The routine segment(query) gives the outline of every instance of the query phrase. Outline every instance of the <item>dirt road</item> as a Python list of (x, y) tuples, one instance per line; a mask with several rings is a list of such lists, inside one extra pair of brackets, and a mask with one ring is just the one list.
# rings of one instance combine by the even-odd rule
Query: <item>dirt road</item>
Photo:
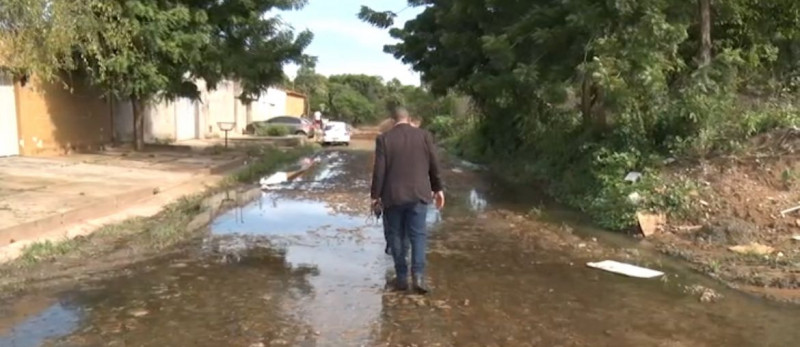
[[(124, 269), (118, 276), (76, 284), (68, 291), (31, 293), (0, 305), (0, 346), (543, 346), (792, 346), (800, 342), (800, 309), (767, 302), (722, 288), (651, 252), (603, 233), (584, 230), (578, 223), (565, 223), (560, 214), (518, 209), (517, 203), (531, 199), (525, 189), (500, 189), (467, 167), (453, 167), (447, 174), (449, 205), (443, 213), (430, 210), (431, 242), (428, 277), (434, 292), (426, 297), (392, 293), (384, 288), (391, 275), (391, 259), (383, 254), (384, 244), (381, 228), (368, 214), (369, 152), (355, 150), (324, 151), (322, 164), (295, 182), (275, 190), (256, 194), (256, 198), (214, 220), (206, 233), (171, 254)], [(585, 262), (610, 258), (658, 268), (669, 274), (662, 280), (631, 279), (587, 268)], [(234, 202), (245, 195), (233, 194)]]

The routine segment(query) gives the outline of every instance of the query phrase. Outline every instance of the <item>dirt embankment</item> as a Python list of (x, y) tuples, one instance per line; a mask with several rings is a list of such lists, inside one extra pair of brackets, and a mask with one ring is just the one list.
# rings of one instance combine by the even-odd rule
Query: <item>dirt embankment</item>
[(699, 188), (692, 193), (696, 216), (681, 220), (671, 219), (663, 232), (649, 238), (662, 251), (688, 260), (698, 269), (735, 287), (781, 300), (800, 301), (800, 211), (790, 211), (800, 204), (800, 130), (790, 129), (761, 136), (753, 140), (745, 153), (690, 163), (677, 163), (672, 165), (669, 175), (674, 179), (693, 180)]

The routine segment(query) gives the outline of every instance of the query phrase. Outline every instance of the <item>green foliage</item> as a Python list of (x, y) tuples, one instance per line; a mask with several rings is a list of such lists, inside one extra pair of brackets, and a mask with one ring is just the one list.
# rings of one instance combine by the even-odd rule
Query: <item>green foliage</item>
[[(461, 155), (505, 164), (516, 175), (545, 184), (552, 196), (589, 214), (603, 226), (621, 230), (635, 224), (634, 213), (641, 209), (656, 209), (676, 214), (686, 213), (689, 207), (686, 184), (662, 182), (658, 174), (659, 158), (678, 155), (707, 156), (736, 149), (749, 137), (777, 128), (799, 125), (796, 99), (800, 77), (800, 2), (788, 0), (775, 1), (767, 5), (755, 0), (712, 2), (712, 58), (707, 62), (699, 60), (701, 20), (697, 5), (675, 0), (572, 1), (504, 1), (488, 4), (474, 0), (454, 0), (437, 2), (409, 1), (410, 6), (425, 5), (421, 13), (402, 27), (390, 29), (390, 34), (401, 41), (384, 49), (421, 73), (426, 86), (441, 98), (456, 92), (470, 97), (479, 117), (472, 120), (440, 117), (450, 112), (435, 113), (427, 124)], [(364, 7), (358, 17), (383, 29), (393, 26), (394, 13), (377, 11)], [(628, 171), (646, 172), (645, 179), (633, 185), (622, 180)], [(636, 205), (628, 199), (631, 193), (639, 193), (643, 199)]]
[(20, 258), (25, 264), (32, 264), (47, 260), (51, 260), (57, 257), (71, 253), (79, 247), (79, 240), (75, 239), (66, 239), (66, 240), (55, 242), (51, 241), (37, 242), (27, 246), (23, 249)]
[(412, 115), (422, 120), (425, 125), (437, 115), (452, 115), (456, 113), (457, 97), (453, 95), (442, 97), (433, 96), (427, 89), (421, 87), (406, 85), (395, 79), (387, 82), (383, 81), (381, 77), (358, 74), (335, 75), (328, 77), (315, 73), (313, 60), (301, 65), (291, 87), (308, 95), (312, 111), (322, 111), (328, 118), (344, 121), (356, 125), (377, 123), (386, 118), (391, 107), (400, 105), (408, 108)]
[(376, 104), (369, 99), (368, 97), (349, 85), (334, 82), (329, 85), (330, 113), (337, 119), (356, 125), (376, 121), (379, 116), (376, 110)]
[(301, 8), (306, 0), (184, 0), (172, 1), (150, 0), (75, 1), (65, 0), (10, 0), (0, 7), (1, 34), (0, 49), (5, 67), (16, 73), (32, 73), (45, 78), (58, 77), (61, 70), (80, 70), (93, 84), (102, 87), (108, 94), (132, 101), (138, 149), (142, 144), (142, 115), (145, 105), (158, 97), (198, 97), (199, 91), (196, 82), (202, 78), (211, 90), (222, 80), (228, 79), (240, 82), (242, 99), (251, 99), (270, 86), (282, 83), (284, 76), (282, 68), (285, 63), (305, 63), (310, 59), (302, 53), (313, 37), (308, 31), (295, 35), (291, 29), (283, 25), (275, 11)]
[(263, 126), (256, 127), (255, 131), (256, 135), (261, 136), (275, 136), (277, 137), (282, 136), (286, 136), (290, 134), (290, 130), (288, 127), (281, 125), (269, 125)]

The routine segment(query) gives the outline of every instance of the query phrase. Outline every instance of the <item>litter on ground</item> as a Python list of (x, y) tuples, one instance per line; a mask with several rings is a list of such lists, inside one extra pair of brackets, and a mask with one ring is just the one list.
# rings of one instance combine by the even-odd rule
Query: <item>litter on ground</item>
[(766, 255), (774, 252), (775, 248), (757, 243), (751, 243), (746, 245), (738, 245), (729, 247), (728, 249), (733, 252), (741, 254)]
[(624, 180), (630, 182), (634, 182), (634, 183), (640, 180), (642, 176), (642, 173), (633, 171), (634, 172), (630, 172), (625, 176)]
[(599, 262), (591, 262), (587, 263), (587, 266), (594, 268), (635, 278), (644, 278), (646, 279), (658, 277), (664, 275), (664, 273), (659, 271), (654, 270), (611, 260), (606, 260)]
[(272, 186), (280, 184), (289, 181), (289, 176), (286, 172), (282, 172), (277, 172), (268, 177), (262, 178), (259, 183), (263, 189), (268, 189)]

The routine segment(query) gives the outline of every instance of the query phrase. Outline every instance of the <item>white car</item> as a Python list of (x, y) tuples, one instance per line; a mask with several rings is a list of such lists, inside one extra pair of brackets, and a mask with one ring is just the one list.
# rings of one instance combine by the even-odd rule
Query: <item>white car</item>
[(326, 123), (324, 127), (322, 139), (322, 143), (325, 145), (339, 144), (343, 144), (349, 147), (350, 139), (350, 126), (344, 122), (332, 121)]

